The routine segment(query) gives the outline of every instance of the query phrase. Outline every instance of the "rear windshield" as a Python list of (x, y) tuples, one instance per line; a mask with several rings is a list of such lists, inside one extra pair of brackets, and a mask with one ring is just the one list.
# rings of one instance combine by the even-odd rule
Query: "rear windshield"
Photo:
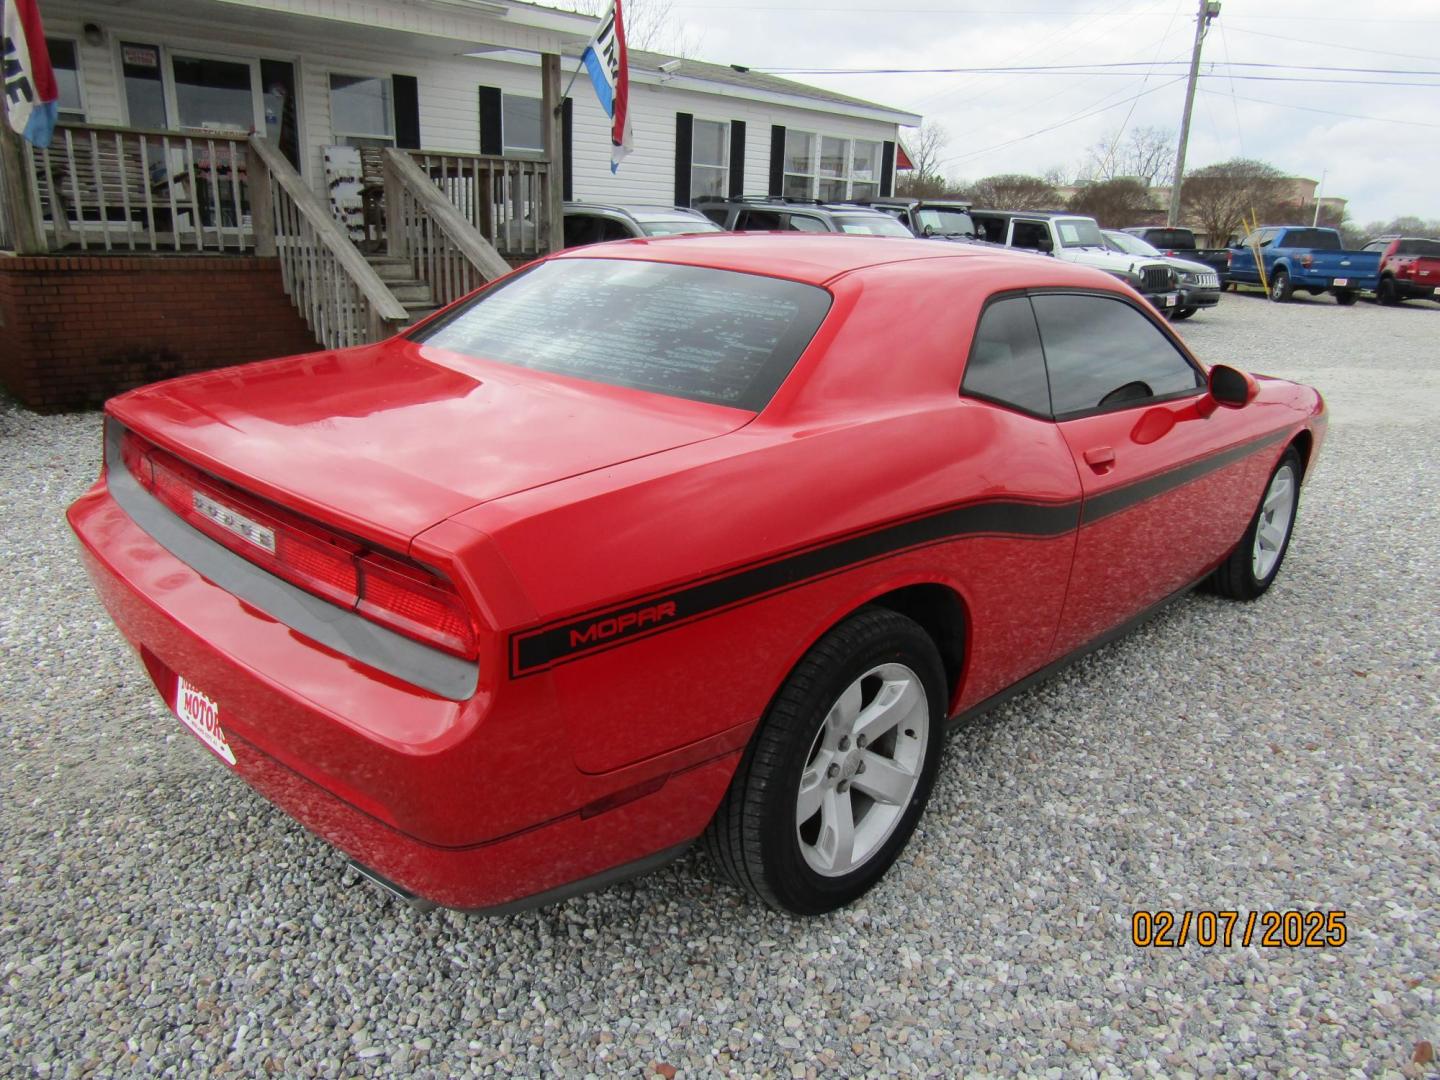
[(617, 386), (754, 411), (762, 410), (793, 366), (828, 312), (831, 294), (815, 286), (737, 272), (670, 264), (608, 259), (562, 259), (541, 263), (481, 294), (437, 325), (417, 331), (412, 340), (470, 356)]
[(1414, 238), (1416, 239), (1402, 239), (1398, 246), (1397, 255), (1440, 257), (1440, 241), (1429, 239)]
[(864, 214), (834, 214), (834, 220), (841, 232), (851, 234), (909, 237), (914, 236), (905, 226), (890, 216), (876, 212)]
[(1287, 231), (1283, 240), (1283, 247), (1319, 250), (1341, 250), (1341, 243), (1337, 233), (1324, 229), (1293, 229)]
[(1147, 229), (1142, 235), (1145, 240), (1159, 249), (1195, 249), (1196, 245), (1191, 231), (1186, 229)]

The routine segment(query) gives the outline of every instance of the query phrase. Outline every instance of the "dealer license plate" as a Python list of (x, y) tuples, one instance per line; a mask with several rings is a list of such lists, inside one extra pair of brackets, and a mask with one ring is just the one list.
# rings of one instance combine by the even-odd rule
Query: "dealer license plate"
[(1347, 286), (1349, 283), (1348, 278), (1335, 278), (1333, 284), (1338, 287)]
[(1178, 294), (1172, 293), (1170, 294), (1166, 294), (1165, 299), (1165, 307), (1172, 307), (1176, 305), (1178, 301)]
[(219, 708), (214, 700), (181, 677), (177, 681), (175, 710), (178, 717), (198, 738), (218, 756), (231, 765), (235, 765), (236, 760), (220, 725)]

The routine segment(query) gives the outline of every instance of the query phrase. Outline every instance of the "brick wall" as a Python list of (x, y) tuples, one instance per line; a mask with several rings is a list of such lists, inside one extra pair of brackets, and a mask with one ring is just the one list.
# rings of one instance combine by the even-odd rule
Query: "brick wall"
[(94, 408), (118, 392), (175, 375), (318, 349), (315, 339), (283, 292), (278, 260), (247, 257), (160, 256), (0, 257), (0, 383), (23, 404), (36, 411), (55, 412)]

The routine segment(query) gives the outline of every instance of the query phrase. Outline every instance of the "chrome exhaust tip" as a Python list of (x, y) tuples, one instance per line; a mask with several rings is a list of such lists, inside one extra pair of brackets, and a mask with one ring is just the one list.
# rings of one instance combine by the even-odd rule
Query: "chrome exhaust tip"
[(364, 879), (390, 897), (403, 903), (417, 911), (430, 911), (438, 906), (435, 902), (424, 899), (414, 894), (370, 868), (353, 859), (346, 859), (347, 865)]

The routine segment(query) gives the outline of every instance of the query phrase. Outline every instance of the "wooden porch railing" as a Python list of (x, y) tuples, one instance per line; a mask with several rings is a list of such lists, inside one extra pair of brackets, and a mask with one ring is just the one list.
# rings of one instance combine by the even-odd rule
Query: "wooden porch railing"
[(215, 133), (191, 134), (87, 124), (63, 123), (57, 126), (49, 148), (26, 147), (29, 178), (44, 233), (52, 250), (75, 247), (83, 250), (240, 252), (253, 244), (248, 172), (247, 134)]
[(549, 161), (537, 158), (500, 157), (451, 151), (420, 150), (409, 151), (420, 171), (449, 199), (462, 215), (505, 259), (526, 260), (543, 255), (560, 246), (558, 237), (551, 237), (547, 212), (553, 176)]
[(386, 205), (386, 238), (388, 255), (408, 258), (418, 279), (430, 285), (435, 305), (444, 306), (488, 281), (504, 275), (511, 268), (493, 247), (474, 227), (406, 151), (384, 150), (384, 182)]
[(320, 342), (331, 349), (372, 342), (391, 333), (407, 322), (407, 313), (324, 205), (279, 151), (259, 137), (251, 137), (251, 184), (255, 192), (268, 192), (268, 198), (256, 198), (257, 255), (278, 255), (286, 291)]

